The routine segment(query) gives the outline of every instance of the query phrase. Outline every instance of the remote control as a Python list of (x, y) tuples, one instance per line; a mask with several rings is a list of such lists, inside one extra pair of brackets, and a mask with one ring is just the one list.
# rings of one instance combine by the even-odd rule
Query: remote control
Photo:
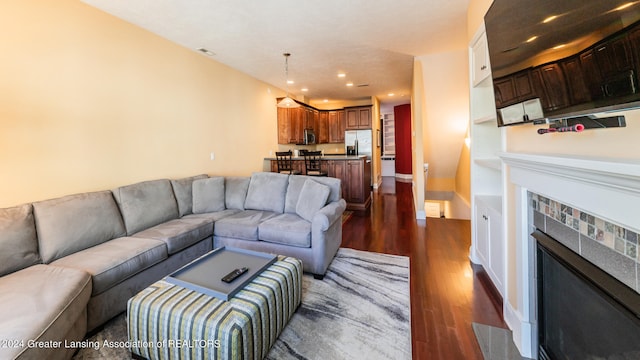
[(244, 267), (242, 268), (233, 270), (228, 274), (224, 276), (221, 280), (224, 282), (229, 283), (231, 282), (240, 276), (244, 273), (248, 271), (248, 267)]

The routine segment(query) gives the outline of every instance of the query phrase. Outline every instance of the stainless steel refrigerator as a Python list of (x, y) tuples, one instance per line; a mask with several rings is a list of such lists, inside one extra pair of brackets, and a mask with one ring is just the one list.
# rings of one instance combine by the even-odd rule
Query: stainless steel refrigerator
[(372, 130), (347, 130), (345, 133), (345, 153), (350, 146), (353, 146), (356, 152), (356, 155), (366, 155), (370, 161), (372, 157), (373, 147)]

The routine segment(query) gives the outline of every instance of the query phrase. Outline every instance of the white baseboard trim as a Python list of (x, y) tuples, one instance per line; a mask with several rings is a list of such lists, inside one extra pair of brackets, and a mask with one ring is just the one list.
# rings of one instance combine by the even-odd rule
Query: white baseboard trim
[(521, 355), (522, 356), (528, 358), (535, 358), (537, 355), (537, 351), (533, 349), (532, 338), (532, 334), (534, 330), (534, 326), (530, 322), (524, 321), (522, 315), (512, 307), (510, 303), (505, 300), (503, 307), (503, 313), (504, 319), (507, 325), (512, 332), (513, 336), (513, 341)]
[(396, 173), (395, 177), (399, 179), (406, 180), (413, 180), (413, 175), (411, 174), (404, 174)]
[(420, 210), (416, 212), (416, 219), (423, 220), (427, 219), (426, 218), (426, 212), (424, 210)]

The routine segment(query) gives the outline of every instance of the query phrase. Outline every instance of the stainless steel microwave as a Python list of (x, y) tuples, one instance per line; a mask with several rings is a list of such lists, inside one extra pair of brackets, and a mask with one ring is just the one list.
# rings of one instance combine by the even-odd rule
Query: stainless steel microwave
[(313, 129), (304, 129), (304, 144), (316, 144), (316, 138), (315, 133)]

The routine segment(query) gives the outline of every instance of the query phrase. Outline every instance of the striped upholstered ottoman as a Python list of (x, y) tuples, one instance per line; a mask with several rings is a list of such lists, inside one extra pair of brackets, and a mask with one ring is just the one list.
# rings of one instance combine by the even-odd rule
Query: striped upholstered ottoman
[(130, 349), (134, 357), (152, 359), (263, 359), (301, 302), (302, 280), (302, 262), (294, 258), (280, 256), (277, 261), (266, 269), (232, 298), (226, 301), (175, 285), (162, 280), (153, 284), (129, 300), (127, 308), (127, 320)]

